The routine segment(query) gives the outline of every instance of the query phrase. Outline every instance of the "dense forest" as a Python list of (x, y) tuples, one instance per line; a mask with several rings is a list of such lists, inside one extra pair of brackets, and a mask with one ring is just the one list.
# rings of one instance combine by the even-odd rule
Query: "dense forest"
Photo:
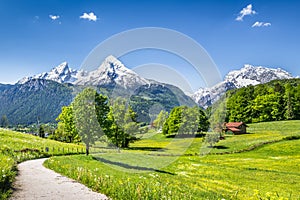
[(228, 91), (225, 98), (226, 104), (226, 114), (225, 121), (241, 121), (249, 123), (285, 120), (300, 119), (300, 79), (291, 79), (287, 80), (278, 80), (270, 82), (266, 84), (262, 84), (254, 86), (250, 86), (235, 90)]

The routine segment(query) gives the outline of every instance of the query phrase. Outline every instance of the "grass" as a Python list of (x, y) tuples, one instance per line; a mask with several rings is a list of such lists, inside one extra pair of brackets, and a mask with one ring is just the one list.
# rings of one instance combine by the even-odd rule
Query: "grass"
[(108, 153), (95, 154), (89, 157), (85, 156), (54, 157), (48, 160), (45, 165), (52, 169), (75, 179), (85, 184), (94, 190), (105, 194), (114, 199), (235, 199), (300, 199), (300, 174), (299, 170), (300, 166), (300, 121), (285, 121), (283, 122), (275, 122), (251, 124), (248, 130), (251, 134), (228, 136), (217, 144), (217, 148), (209, 148), (207, 144), (203, 143), (201, 138), (166, 138), (159, 134), (152, 134), (132, 145), (129, 149), (121, 150), (121, 152), (112, 151)]
[(70, 144), (63, 143), (51, 140), (39, 138), (39, 137), (17, 132), (12, 131), (4, 129), (0, 129), (0, 187), (0, 199), (7, 199), (11, 193), (11, 185), (17, 173), (16, 164), (26, 160), (44, 157), (48, 157), (54, 155), (58, 155), (77, 154), (83, 152), (84, 148), (80, 145)]

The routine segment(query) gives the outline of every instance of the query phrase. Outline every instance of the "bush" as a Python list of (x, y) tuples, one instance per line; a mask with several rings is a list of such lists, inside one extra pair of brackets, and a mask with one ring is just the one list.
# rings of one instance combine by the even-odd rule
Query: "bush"
[(209, 133), (211, 134), (207, 134), (205, 137), (205, 142), (209, 144), (211, 148), (212, 147), (213, 147), (214, 144), (218, 142), (219, 142), (220, 138), (220, 134), (218, 133)]

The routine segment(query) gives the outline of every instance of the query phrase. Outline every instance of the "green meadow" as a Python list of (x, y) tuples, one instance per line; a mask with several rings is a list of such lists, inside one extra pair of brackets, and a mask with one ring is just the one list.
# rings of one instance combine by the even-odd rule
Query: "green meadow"
[(83, 145), (69, 144), (63, 143), (27, 134), (12, 131), (4, 129), (0, 129), (0, 187), (0, 199), (7, 199), (11, 192), (11, 185), (17, 173), (17, 163), (27, 160), (39, 158), (46, 157), (61, 155), (67, 155), (78, 154), (85, 151)]
[(250, 124), (248, 130), (249, 134), (237, 135), (226, 135), (224, 140), (219, 141), (212, 149), (206, 144), (201, 137), (179, 138), (167, 138), (161, 134), (153, 131), (145, 134), (141, 140), (131, 145), (130, 148), (118, 150), (101, 148), (90, 156), (79, 155), (71, 156), (53, 157), (46, 161), (45, 166), (81, 182), (94, 190), (105, 194), (113, 199), (261, 199), (265, 200), (274, 199), (300, 199), (300, 121), (281, 121)]

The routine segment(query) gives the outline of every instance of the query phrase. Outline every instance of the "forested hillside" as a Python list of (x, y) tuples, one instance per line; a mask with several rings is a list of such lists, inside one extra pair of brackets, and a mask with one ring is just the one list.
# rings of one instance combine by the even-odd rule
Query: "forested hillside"
[(254, 86), (250, 86), (241, 88), (236, 90), (228, 91), (226, 95), (226, 121), (243, 121), (247, 123), (258, 122), (300, 119), (300, 79), (289, 79), (287, 80), (278, 80), (267, 83)]
[(10, 125), (25, 124), (30, 124), (35, 123), (38, 121), (44, 123), (50, 122), (54, 122), (61, 110), (61, 107), (64, 106), (69, 105), (73, 98), (72, 92), (73, 92), (72, 88), (62, 84), (57, 83), (53, 81), (45, 80), (39, 80), (35, 79), (30, 81), (25, 84), (18, 84), (11, 86), (7, 87), (0, 92), (0, 116), (5, 115), (7, 116)]
[[(0, 84), (0, 116), (6, 116), (10, 125), (14, 126), (19, 124), (28, 125), (39, 122), (42, 123), (55, 122), (56, 119), (61, 111), (61, 108), (70, 104), (75, 96), (84, 89), (84, 86), (75, 85), (64, 83), (64, 84), (49, 80), (39, 79), (33, 79), (23, 84), (7, 85)], [(147, 85), (143, 85), (132, 91), (113, 84), (103, 85), (98, 86), (98, 91), (113, 100), (120, 96), (128, 98), (133, 109), (137, 114), (137, 121), (149, 123), (151, 121), (152, 115), (158, 114), (161, 108), (169, 112), (170, 112), (173, 107), (183, 105), (192, 106), (197, 105), (190, 97), (186, 95), (178, 88), (172, 85), (155, 83)]]

